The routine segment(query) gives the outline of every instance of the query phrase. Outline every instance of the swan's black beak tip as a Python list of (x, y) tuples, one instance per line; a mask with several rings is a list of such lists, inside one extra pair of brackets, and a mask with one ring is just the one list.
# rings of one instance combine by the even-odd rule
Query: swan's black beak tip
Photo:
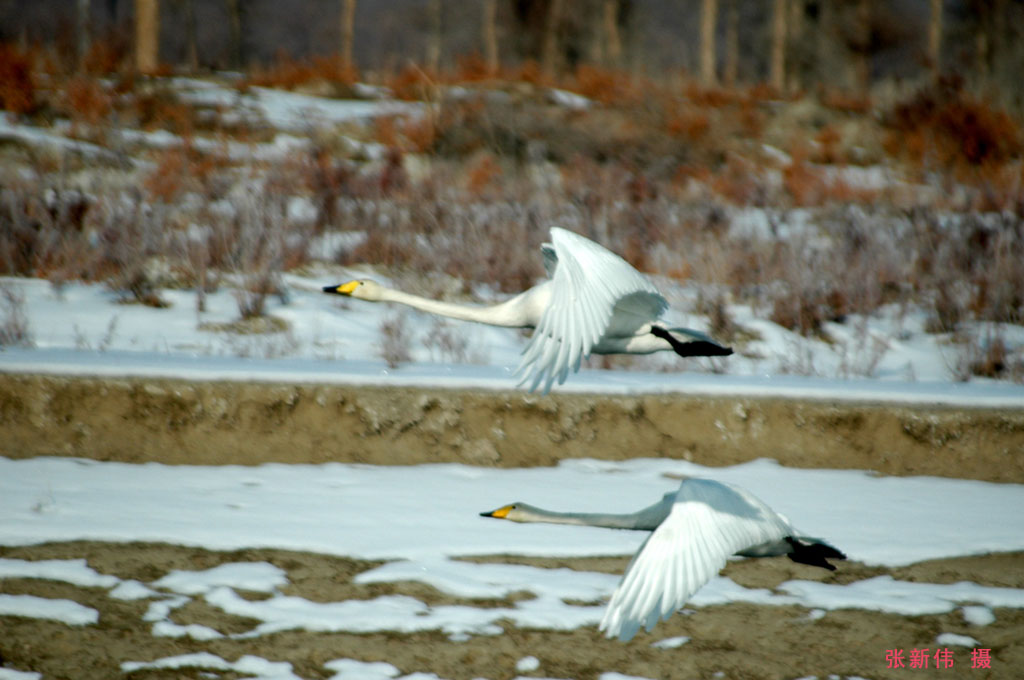
[(492, 512), (480, 512), (479, 515), (483, 517), (491, 517), (493, 516)]
[(331, 293), (338, 294), (338, 285), (330, 285), (328, 286), (324, 286), (321, 290), (325, 293)]

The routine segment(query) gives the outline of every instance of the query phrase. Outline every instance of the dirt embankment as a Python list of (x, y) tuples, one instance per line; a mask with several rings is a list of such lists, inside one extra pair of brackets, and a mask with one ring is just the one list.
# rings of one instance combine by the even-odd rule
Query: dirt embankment
[(45, 455), (64, 455), (131, 462), (156, 461), (172, 464), (228, 464), (352, 462), (391, 464), (450, 462), (511, 467), (549, 465), (572, 456), (617, 459), (648, 457), (680, 458), (708, 465), (727, 465), (767, 456), (789, 466), (870, 469), (892, 475), (921, 474), (1024, 483), (1024, 410), (901, 405), (766, 398), (671, 395), (629, 396), (564, 394), (536, 397), (524, 393), (306, 384), (295, 385), (132, 378), (121, 379), (0, 374), (0, 455), (17, 458)]

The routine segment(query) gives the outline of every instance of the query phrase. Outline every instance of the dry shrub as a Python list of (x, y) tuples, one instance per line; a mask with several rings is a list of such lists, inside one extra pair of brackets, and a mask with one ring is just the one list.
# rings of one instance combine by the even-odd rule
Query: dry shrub
[(753, 162), (737, 155), (730, 155), (722, 168), (710, 178), (710, 185), (715, 193), (728, 201), (737, 205), (763, 205), (768, 193), (761, 170)]
[(780, 93), (767, 82), (762, 81), (754, 84), (747, 88), (745, 95), (747, 101), (754, 103), (765, 102), (774, 102), (780, 99)]
[(820, 334), (825, 321), (843, 321), (847, 313), (846, 297), (841, 291), (813, 286), (809, 287), (787, 286), (784, 292), (775, 297), (769, 317), (774, 323), (808, 337)]
[(33, 73), (32, 59), (30, 54), (12, 45), (0, 43), (0, 109), (6, 110), (16, 114), (31, 113), (37, 106)]
[(538, 62), (534, 60), (526, 60), (516, 68), (510, 70), (507, 79), (513, 81), (519, 81), (537, 86), (545, 85), (549, 84), (548, 79), (544, 74)]
[(867, 95), (844, 92), (836, 90), (827, 90), (821, 97), (821, 101), (822, 105), (829, 109), (839, 112), (860, 115), (868, 115), (873, 109), (873, 104), (871, 99)]
[(817, 143), (816, 156), (815, 160), (820, 163), (833, 164), (842, 163), (846, 161), (840, 145), (841, 140), (841, 136), (838, 130), (832, 125), (825, 125), (818, 133), (814, 139)]
[(330, 226), (337, 225), (338, 219), (338, 202), (354, 190), (354, 172), (347, 164), (340, 162), (326, 145), (319, 143), (314, 146), (310, 154), (301, 156), (301, 176), (305, 185), (318, 212), (315, 228), (318, 233)]
[(421, 153), (433, 150), (441, 133), (439, 129), (444, 123), (442, 118), (440, 123), (434, 116), (378, 116), (374, 122), (374, 137), (375, 141), (400, 153), (408, 152)]
[(477, 82), (489, 80), (498, 74), (492, 73), (486, 61), (479, 52), (473, 52), (469, 54), (457, 57), (456, 76), (457, 80), (465, 82)]
[(738, 121), (740, 129), (745, 136), (752, 139), (760, 139), (762, 135), (765, 124), (765, 116), (756, 100), (749, 98), (742, 100), (738, 113)]
[(24, 294), (11, 285), (3, 284), (0, 288), (0, 347), (18, 346), (29, 347), (33, 345), (33, 341), (29, 323)]
[(381, 336), (381, 341), (378, 351), (380, 357), (385, 360), (389, 367), (393, 369), (404, 363), (409, 362), (412, 358), (410, 349), (411, 341), (410, 333), (407, 326), (407, 316), (403, 313), (385, 315), (381, 321), (378, 329)]
[(144, 186), (150, 196), (157, 200), (170, 203), (183, 192), (189, 177), (189, 162), (187, 149), (181, 147), (173, 147), (161, 152), (155, 167), (144, 180)]
[(284, 52), (279, 52), (272, 64), (265, 68), (255, 70), (251, 76), (240, 87), (247, 87), (252, 85), (292, 90), (298, 87), (318, 82), (332, 84), (342, 88), (338, 94), (351, 94), (349, 88), (358, 78), (358, 72), (351, 66), (346, 68), (338, 57), (314, 56), (307, 60), (296, 59)]
[(133, 114), (139, 127), (149, 129), (162, 129), (184, 137), (190, 137), (195, 130), (194, 109), (182, 101), (178, 94), (168, 87), (162, 86), (141, 91), (136, 90), (130, 101), (130, 113)]
[(880, 191), (876, 189), (855, 186), (841, 178), (835, 178), (824, 183), (823, 198), (824, 202), (870, 204), (878, 202)]
[(428, 331), (421, 339), (423, 346), (431, 353), (431, 357), (442, 362), (461, 364), (473, 363), (469, 348), (469, 342), (465, 336), (449, 322), (441, 318), (434, 318)]
[(6, 234), (6, 238), (0, 238), (0, 272), (7, 274), (49, 277), (53, 279), (73, 278), (82, 275), (86, 268), (81, 264), (90, 257), (90, 247), (85, 231), (85, 223), (93, 202), (79, 191), (59, 187), (46, 187), (34, 182), (7, 178), (0, 189), (0, 233)]
[(102, 75), (116, 73), (123, 70), (133, 72), (131, 68), (125, 70), (125, 65), (130, 65), (132, 57), (129, 43), (119, 32), (111, 31), (101, 39), (93, 40), (83, 59), (82, 65), (87, 74)]
[(414, 153), (424, 153), (434, 148), (438, 134), (435, 119), (431, 116), (405, 117), (399, 121), (402, 136), (407, 142), (403, 147), (408, 151)]
[(495, 186), (502, 175), (501, 167), (493, 155), (485, 152), (478, 156), (472, 161), (467, 173), (466, 188), (473, 196), (479, 196), (489, 189)]
[(366, 230), (366, 238), (358, 245), (350, 250), (340, 252), (338, 263), (346, 265), (365, 263), (371, 263), (389, 267), (406, 265), (416, 259), (417, 251), (415, 245), (410, 240), (391, 230), (379, 228), (374, 228)]
[(971, 363), (971, 372), (975, 375), (992, 378), (999, 378), (1007, 369), (1009, 354), (1006, 344), (1002, 337), (988, 338), (988, 342), (984, 343), (979, 354)]
[(978, 167), (968, 176), (976, 190), (970, 208), (978, 212), (989, 213), (1011, 212), (1019, 218), (1024, 216), (1024, 162), (1015, 161), (1001, 165), (989, 164)]
[(208, 193), (216, 183), (212, 179), (229, 163), (226, 157), (218, 153), (204, 153), (195, 148), (190, 135), (185, 135), (180, 145), (172, 146), (156, 152), (156, 161), (152, 170), (144, 176), (143, 185), (150, 197), (165, 204), (171, 204), (186, 192), (191, 191)]
[(954, 379), (962, 381), (970, 380), (974, 376), (1000, 380), (1008, 379), (1018, 383), (1024, 381), (1024, 357), (1019, 352), (1015, 353), (1006, 342), (1002, 328), (998, 325), (984, 329), (984, 338), (978, 333), (957, 332), (952, 338), (956, 351), (952, 360), (947, 358), (947, 364)]
[(686, 88), (687, 99), (694, 104), (711, 108), (721, 108), (739, 104), (745, 95), (741, 90), (710, 87), (704, 87), (692, 82)]
[(643, 100), (643, 92), (650, 89), (626, 71), (610, 69), (588, 64), (582, 64), (577, 67), (573, 77), (575, 91), (587, 98), (609, 105), (623, 106), (637, 103)]
[(68, 114), (74, 122), (83, 123), (91, 127), (98, 126), (107, 119), (113, 108), (113, 98), (100, 81), (93, 77), (77, 76), (68, 81), (65, 90)]
[(825, 183), (820, 172), (813, 168), (807, 160), (807, 150), (799, 146), (791, 155), (791, 163), (783, 169), (783, 184), (794, 205), (799, 206), (819, 205), (825, 197)]
[(711, 126), (710, 119), (706, 113), (689, 107), (685, 107), (669, 115), (666, 125), (669, 134), (682, 137), (691, 142), (696, 142), (706, 135)]
[(886, 149), (891, 155), (904, 157), (921, 167), (943, 166), (956, 170), (983, 165), (1004, 163), (1020, 155), (1024, 149), (1020, 127), (1006, 112), (997, 110), (966, 92), (960, 79), (946, 76), (920, 91), (908, 100), (896, 105), (885, 118), (890, 131), (886, 143)]
[(396, 98), (413, 101), (429, 101), (436, 98), (436, 90), (439, 83), (438, 74), (431, 73), (417, 65), (410, 63), (388, 80), (387, 84)]
[(225, 268), (234, 273), (237, 279), (234, 294), (241, 319), (246, 320), (261, 317), (265, 314), (267, 298), (272, 295), (284, 296), (280, 275), (293, 247), (305, 252), (308, 245), (308, 237), (290, 245), (292, 233), (285, 218), (285, 199), (271, 180), (262, 189), (232, 198), (235, 214), (218, 228), (225, 238), (223, 257)]
[(949, 216), (921, 210), (912, 215), (912, 232), (908, 251), (915, 254), (908, 278), (932, 310), (926, 329), (930, 332), (953, 332), (962, 321), (972, 318), (982, 320), (1020, 324), (1024, 319), (1024, 228), (1018, 217), (1011, 215), (981, 215)]
[(158, 296), (161, 282), (154, 266), (155, 261), (166, 253), (169, 233), (165, 226), (165, 211), (156, 209), (144, 201), (140, 192), (131, 192), (103, 198), (94, 212), (93, 226), (96, 245), (91, 265), (91, 277), (104, 280), (110, 289), (122, 295), (125, 302), (130, 301), (153, 307), (166, 307), (167, 303)]

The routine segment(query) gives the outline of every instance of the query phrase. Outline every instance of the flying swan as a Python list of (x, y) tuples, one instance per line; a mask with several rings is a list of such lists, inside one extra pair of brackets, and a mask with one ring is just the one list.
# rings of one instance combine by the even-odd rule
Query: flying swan
[(649, 632), (660, 619), (667, 619), (724, 567), (729, 556), (763, 557), (785, 555), (796, 562), (835, 570), (826, 558), (847, 559), (843, 553), (821, 540), (799, 535), (787, 519), (741, 488), (708, 479), (686, 478), (676, 491), (670, 492), (653, 505), (633, 513), (617, 514), (554, 512), (519, 502), (480, 515), (519, 522), (544, 522), (647, 531), (652, 532), (633, 558), (609, 602), (599, 627), (608, 636), (627, 641), (643, 626)]
[(551, 242), (541, 246), (544, 263), (549, 279), (502, 303), (486, 306), (454, 304), (430, 299), (388, 288), (371, 280), (362, 279), (324, 287), (322, 291), (369, 301), (395, 302), (441, 316), (504, 327), (535, 329), (516, 371), (522, 385), (529, 383), (531, 392), (543, 383), (543, 392), (547, 394), (556, 378), (561, 385), (571, 369), (578, 372), (581, 361), (591, 354), (643, 354), (671, 350), (682, 356), (729, 356), (733, 350), (714, 343), (706, 334), (690, 329), (669, 327), (659, 320), (669, 304), (648, 279), (617, 255), (578, 234), (559, 228), (551, 228)]

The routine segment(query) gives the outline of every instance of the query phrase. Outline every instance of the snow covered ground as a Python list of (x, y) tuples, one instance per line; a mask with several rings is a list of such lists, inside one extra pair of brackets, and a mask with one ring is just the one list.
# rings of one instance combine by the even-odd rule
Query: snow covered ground
[[(128, 581), (92, 570), (83, 560), (0, 560), (0, 578), (43, 578), (108, 590), (108, 597), (150, 601), (142, 622), (155, 635), (210, 640), (228, 635), (207, 626), (176, 624), (171, 613), (196, 598), (224, 612), (259, 621), (253, 629), (232, 635), (243, 640), (288, 630), (329, 632), (440, 631), (454, 639), (501, 634), (500, 619), (524, 628), (562, 630), (595, 625), (618, 576), (516, 565), (464, 562), (459, 556), (498, 554), (561, 556), (631, 554), (646, 534), (559, 525), (521, 525), (482, 518), (478, 513), (518, 499), (557, 509), (628, 511), (641, 507), (675, 486), (677, 475), (710, 476), (746, 487), (785, 514), (805, 533), (829, 539), (855, 561), (893, 567), (930, 559), (1024, 549), (1024, 485), (920, 477), (889, 478), (858, 471), (786, 469), (766, 459), (714, 471), (681, 461), (642, 459), (614, 463), (589, 460), (567, 461), (555, 468), (499, 470), (447, 464), (401, 467), (335, 464), (202, 467), (105, 463), (63, 458), (0, 459), (0, 545), (22, 545), (66, 540), (156, 541), (221, 550), (268, 547), (392, 561), (358, 575), (355, 582), (421, 581), (449, 594), (468, 599), (501, 598), (522, 590), (535, 595), (510, 607), (430, 606), (413, 597), (393, 595), (339, 602), (315, 602), (279, 592), (289, 582), (283, 571), (269, 563), (235, 563), (201, 571), (173, 571), (151, 583)], [(885, 575), (843, 585), (796, 580), (784, 583), (775, 591), (746, 588), (723, 576), (714, 579), (691, 600), (693, 608), (735, 602), (804, 606), (819, 618), (836, 609), (869, 609), (911, 616), (957, 611), (976, 631), (970, 640), (945, 643), (984, 647), (986, 625), (996, 620), (995, 608), (1024, 609), (1024, 589), (988, 587), (966, 582), (939, 584), (901, 581)], [(0, 614), (54, 619), (75, 626), (96, 625), (99, 612), (73, 601), (0, 594)], [(252, 678), (291, 678), (291, 671), (262, 658), (238, 662), (191, 657), (126, 663), (123, 670), (171, 664), (196, 665), (212, 670), (234, 670)], [(238, 591), (265, 592), (263, 600), (243, 597)]]

